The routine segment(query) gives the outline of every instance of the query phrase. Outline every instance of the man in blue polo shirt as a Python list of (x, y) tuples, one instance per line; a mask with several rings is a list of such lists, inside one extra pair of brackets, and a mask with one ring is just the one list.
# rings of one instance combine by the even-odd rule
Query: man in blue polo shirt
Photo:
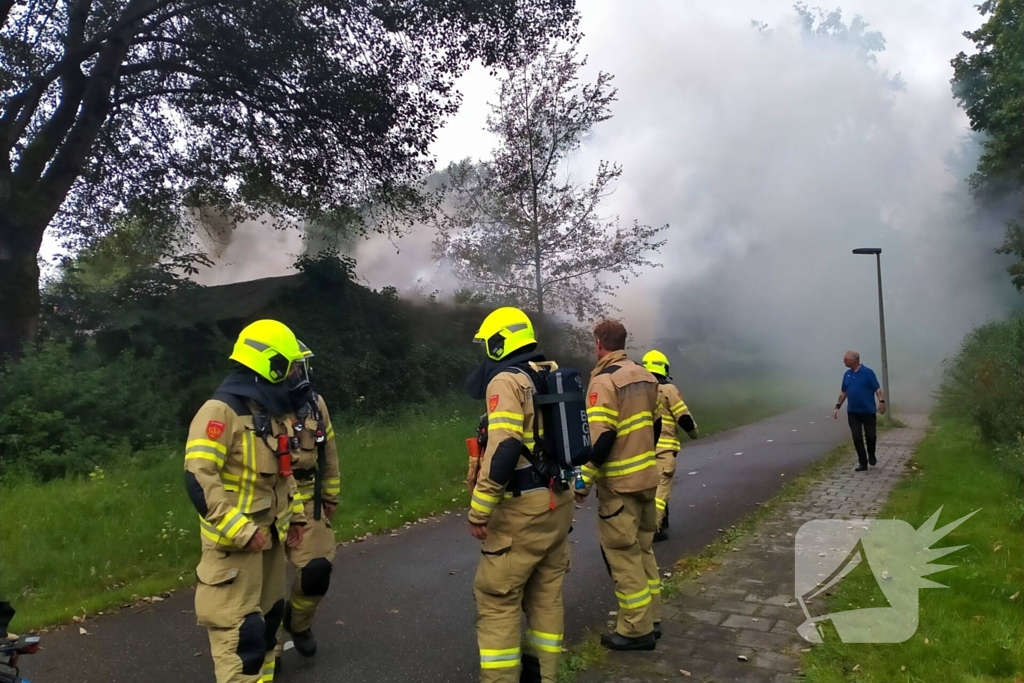
[[(834, 412), (834, 419), (838, 418), (839, 411), (845, 400), (849, 399), (848, 412), (848, 419), (859, 461), (859, 465), (855, 471), (866, 471), (869, 464), (873, 466), (877, 464), (875, 455), (876, 443), (876, 395), (879, 406), (877, 412), (886, 413), (885, 398), (875, 374), (870, 368), (861, 365), (859, 352), (847, 351), (844, 357), (844, 365), (848, 368), (843, 377), (841, 391)], [(865, 450), (865, 436), (868, 444)]]

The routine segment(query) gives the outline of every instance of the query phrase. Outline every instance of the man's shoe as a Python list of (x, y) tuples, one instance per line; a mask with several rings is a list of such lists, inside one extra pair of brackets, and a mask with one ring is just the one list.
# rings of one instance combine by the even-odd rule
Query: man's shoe
[(634, 638), (629, 638), (621, 635), (616, 632), (601, 635), (601, 644), (607, 649), (619, 651), (648, 651), (656, 649), (656, 639), (653, 631), (643, 636)]
[(661, 622), (654, 622), (654, 629), (653, 633), (654, 633), (655, 640), (660, 640), (662, 636)]
[(312, 657), (316, 654), (317, 648), (317, 642), (310, 628), (301, 632), (291, 633), (294, 646), (297, 653), (304, 657)]
[(873, 466), (877, 466), (877, 461), (875, 457), (876, 456), (870, 456), (869, 459), (869, 465)]
[(867, 465), (861, 465), (854, 469), (858, 472), (862, 471), (866, 471), (868, 469)]
[(659, 542), (664, 541), (668, 539), (668, 534), (664, 527), (655, 532), (653, 538), (653, 542)]

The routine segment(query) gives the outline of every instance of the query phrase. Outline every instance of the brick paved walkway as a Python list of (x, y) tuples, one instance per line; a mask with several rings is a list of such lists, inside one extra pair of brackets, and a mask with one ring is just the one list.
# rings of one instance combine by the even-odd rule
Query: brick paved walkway
[(866, 472), (854, 472), (855, 457), (846, 460), (797, 499), (783, 504), (758, 530), (737, 542), (735, 551), (723, 554), (719, 567), (686, 584), (680, 594), (663, 606), (663, 636), (655, 652), (613, 653), (606, 664), (581, 675), (580, 683), (640, 683), (688, 680), (721, 683), (785, 683), (797, 680), (800, 649), (810, 646), (797, 635), (796, 628), (805, 618), (794, 598), (794, 535), (805, 521), (816, 519), (851, 519), (875, 516), (905, 471), (905, 465), (928, 426), (927, 415), (899, 415), (907, 428), (889, 430), (880, 434), (877, 451), (879, 465)]

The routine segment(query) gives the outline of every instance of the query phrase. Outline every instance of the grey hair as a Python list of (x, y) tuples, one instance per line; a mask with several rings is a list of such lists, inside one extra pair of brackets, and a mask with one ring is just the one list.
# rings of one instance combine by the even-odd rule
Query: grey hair
[(846, 355), (852, 356), (853, 358), (856, 362), (860, 362), (860, 355), (857, 351), (848, 350), (847, 352), (846, 350)]

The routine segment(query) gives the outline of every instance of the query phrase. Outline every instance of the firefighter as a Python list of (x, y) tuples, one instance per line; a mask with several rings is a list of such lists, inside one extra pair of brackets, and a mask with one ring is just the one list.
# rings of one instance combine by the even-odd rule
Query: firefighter
[[(309, 363), (315, 354), (300, 341), (299, 346), (306, 363), (300, 368), (304, 375), (292, 392), (296, 403), (300, 405), (296, 412), (297, 421), (293, 427), (298, 436), (299, 448), (293, 461), (293, 469), (298, 489), (297, 499), (303, 502), (306, 522), (305, 532), (300, 546), (286, 549), (287, 558), (295, 570), (290, 596), (285, 605), (282, 628), (291, 635), (295, 650), (302, 656), (311, 657), (316, 654), (317, 644), (311, 628), (318, 606), (329, 588), (337, 544), (330, 524), (340, 495), (340, 475), (334, 431), (324, 399), (314, 391), (309, 374)], [(284, 638), (278, 637), (278, 652), (282, 650)], [(317, 495), (321, 504), (316, 506)]]
[(301, 388), (303, 357), (294, 333), (280, 322), (261, 319), (241, 331), (230, 358), (237, 365), (193, 419), (185, 447), (185, 488), (200, 517), (202, 556), (196, 571), (198, 583), (194, 602), (198, 624), (207, 627), (217, 683), (268, 683), (274, 679), (276, 636), (284, 611), (285, 577), (285, 544), (294, 549), (301, 545), (305, 521), (304, 505), (296, 498), (297, 488), (290, 466), (296, 391)]
[[(477, 638), (480, 655), (481, 683), (555, 683), (563, 639), (562, 583), (570, 562), (568, 538), (574, 510), (571, 494), (537, 457), (537, 440), (544, 430), (532, 400), (536, 389), (532, 374), (558, 368), (538, 353), (532, 322), (520, 309), (508, 307), (496, 309), (483, 322), (473, 340), (483, 344), (487, 358), (467, 380), (467, 391), (475, 400), (486, 400), (487, 415), (486, 444), (472, 492), (469, 520), (470, 533), (483, 544), (474, 583), (474, 593), (477, 609)], [(526, 613), (527, 629), (524, 641), (520, 627), (520, 610)]]
[(593, 445), (589, 461), (582, 469), (584, 488), (576, 491), (576, 502), (583, 503), (596, 479), (599, 521), (599, 538), (606, 565), (613, 579), (619, 607), (615, 631), (601, 636), (603, 646), (615, 650), (653, 650), (660, 635), (660, 578), (652, 546), (656, 525), (656, 494), (658, 475), (654, 437), (661, 429), (655, 422), (658, 403), (658, 382), (648, 370), (628, 358), (625, 351), (627, 331), (619, 321), (604, 320), (594, 328), (595, 347), (598, 363), (593, 371), (587, 393), (587, 415)]
[(677, 427), (692, 439), (696, 439), (698, 435), (697, 426), (677, 387), (670, 381), (668, 357), (660, 351), (652, 350), (642, 357), (643, 366), (652, 373), (659, 382), (658, 397), (658, 412), (655, 417), (661, 419), (661, 431), (656, 445), (657, 459), (660, 478), (656, 496), (657, 518), (657, 530), (654, 537), (655, 542), (666, 540), (669, 523), (669, 513), (668, 504), (676, 468), (676, 458), (681, 447), (677, 432)]

